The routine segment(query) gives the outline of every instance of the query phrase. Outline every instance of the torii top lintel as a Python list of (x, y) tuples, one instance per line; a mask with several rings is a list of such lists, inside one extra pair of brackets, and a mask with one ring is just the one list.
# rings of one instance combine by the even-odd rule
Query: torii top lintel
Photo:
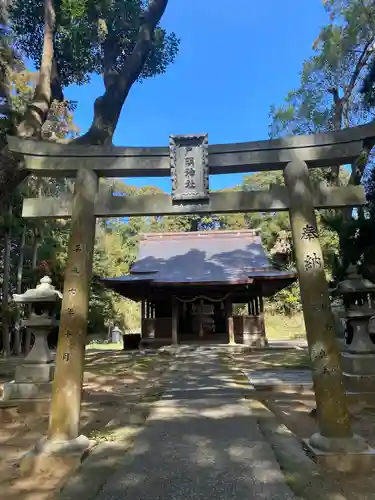
[[(375, 121), (368, 124), (333, 132), (310, 135), (286, 137), (279, 139), (227, 144), (211, 145), (207, 146), (209, 174), (221, 174), (276, 170), (283, 169), (287, 163), (297, 159), (305, 161), (309, 167), (327, 167), (337, 164), (352, 164), (367, 149), (371, 148), (375, 142)], [(61, 176), (74, 177), (79, 167), (92, 168), (100, 177), (136, 177), (143, 176), (162, 177), (171, 175), (170, 147), (126, 147), (78, 145), (74, 143), (60, 143), (19, 138), (10, 136), (8, 142), (11, 151), (23, 155), (26, 167), (36, 175), (57, 177)]]

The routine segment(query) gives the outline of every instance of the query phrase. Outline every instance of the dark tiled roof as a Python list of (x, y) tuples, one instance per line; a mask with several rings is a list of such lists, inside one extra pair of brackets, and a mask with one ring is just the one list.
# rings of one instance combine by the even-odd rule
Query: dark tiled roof
[(173, 233), (152, 233), (143, 235), (140, 242), (138, 258), (132, 267), (131, 275), (107, 280), (112, 282), (151, 281), (156, 284), (165, 284), (244, 283), (249, 282), (249, 278), (278, 279), (290, 279), (295, 277), (295, 273), (279, 271), (270, 262), (261, 244), (260, 232), (256, 230), (243, 230), (239, 231), (217, 231)]

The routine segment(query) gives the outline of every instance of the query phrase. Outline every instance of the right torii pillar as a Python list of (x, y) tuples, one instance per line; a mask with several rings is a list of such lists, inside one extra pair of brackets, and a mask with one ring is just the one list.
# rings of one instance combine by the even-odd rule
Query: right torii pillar
[(320, 433), (314, 435), (306, 442), (322, 465), (336, 470), (349, 471), (358, 466), (363, 467), (363, 458), (370, 460), (371, 454), (366, 452), (369, 448), (366, 442), (360, 437), (353, 434), (346, 399), (340, 362), (340, 354), (335, 340), (334, 321), (329, 298), (328, 285), (325, 274), (323, 257), (318, 235), (309, 171), (305, 162), (297, 160), (286, 165), (284, 172), (285, 183), (289, 192), (290, 208), (290, 220), (299, 281), (300, 291), (307, 337), (312, 366), (312, 373)]

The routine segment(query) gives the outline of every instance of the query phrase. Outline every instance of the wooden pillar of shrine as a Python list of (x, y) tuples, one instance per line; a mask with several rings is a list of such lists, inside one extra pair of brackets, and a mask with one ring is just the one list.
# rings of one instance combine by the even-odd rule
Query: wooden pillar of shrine
[(248, 312), (248, 316), (252, 316), (253, 315), (252, 311), (252, 307), (251, 298), (248, 302), (247, 306)]
[(152, 302), (151, 305), (151, 323), (150, 336), (151, 338), (155, 338), (156, 336), (157, 327), (156, 320), (156, 306), (154, 302)]
[(80, 427), (80, 413), (84, 366), (84, 358), (87, 330), (89, 298), (89, 290), (92, 268), (95, 233), (95, 216), (94, 211), (98, 185), (97, 175), (91, 169), (81, 168), (77, 171), (73, 199), (71, 224), (61, 312), (55, 374), (53, 384), (51, 407), (48, 436), (50, 440), (66, 441), (78, 438)]
[(204, 336), (204, 323), (203, 325), (204, 317), (204, 300), (202, 299), (201, 298), (200, 302), (198, 319), (199, 323), (199, 338), (203, 338)]
[(254, 299), (254, 316), (255, 316), (259, 317), (260, 313), (259, 297), (257, 295)]
[(340, 364), (340, 356), (335, 338), (334, 327), (334, 318), (331, 310), (322, 252), (318, 236), (317, 225), (313, 201), (311, 182), (307, 165), (302, 161), (296, 160), (285, 166), (284, 177), (290, 200), (290, 208), (289, 213), (301, 295), (307, 337), (311, 361), (318, 420), (321, 433), (310, 438), (311, 445), (320, 448), (327, 445), (327, 438), (333, 447), (337, 439), (352, 438), (352, 432)]
[(225, 304), (226, 310), (227, 329), (228, 337), (228, 343), (231, 344), (236, 344), (234, 330), (233, 310), (233, 306), (231, 297), (227, 297)]
[(144, 338), (145, 334), (145, 321), (146, 309), (146, 305), (144, 300), (142, 300), (141, 303), (141, 337)]
[(178, 302), (176, 298), (172, 296), (172, 320), (171, 325), (172, 333), (171, 331), (172, 337), (172, 344), (174, 345), (178, 345)]
[(259, 320), (261, 324), (261, 327), (262, 331), (265, 341), (266, 345), (268, 345), (268, 340), (267, 340), (265, 324), (264, 311), (264, 299), (262, 294), (260, 294), (259, 297)]

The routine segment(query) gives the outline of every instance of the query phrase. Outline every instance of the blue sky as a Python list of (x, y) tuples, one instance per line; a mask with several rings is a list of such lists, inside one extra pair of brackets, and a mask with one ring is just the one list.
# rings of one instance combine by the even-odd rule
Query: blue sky
[[(322, 26), (329, 21), (320, 0), (233, 0), (229, 3), (222, 0), (170, 0), (162, 25), (170, 31), (174, 31), (181, 39), (180, 52), (175, 64), (171, 66), (166, 74), (134, 86), (124, 106), (114, 139), (115, 145), (132, 146), (167, 146), (169, 134), (208, 133), (210, 144), (256, 140), (268, 138), (269, 109), (271, 104), (280, 104), (288, 91), (297, 86), (303, 61), (312, 54), (312, 44)], [(75, 121), (83, 133), (88, 128), (92, 120), (94, 99), (102, 93), (103, 87), (100, 77), (94, 76), (90, 84), (80, 87), (71, 87), (65, 92), (68, 98), (78, 101), (78, 108), (75, 114)], [(211, 189), (219, 189), (241, 183), (242, 175), (212, 176), (210, 183)], [(170, 191), (169, 179), (130, 179), (125, 181), (138, 186), (152, 184)]]

